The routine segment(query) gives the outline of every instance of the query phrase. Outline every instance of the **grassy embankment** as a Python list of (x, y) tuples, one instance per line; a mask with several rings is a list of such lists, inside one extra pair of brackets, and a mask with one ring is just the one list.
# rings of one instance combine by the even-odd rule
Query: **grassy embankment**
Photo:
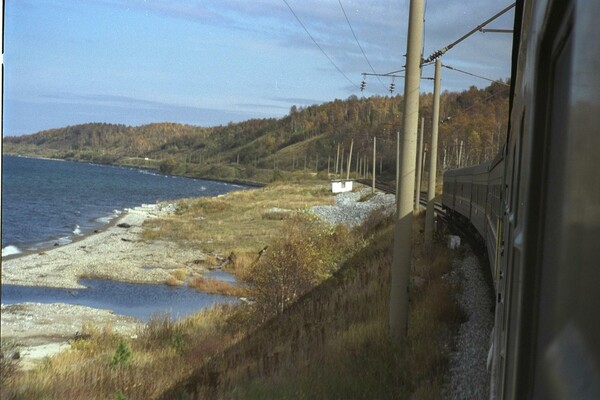
[[(245, 272), (244, 266), (248, 266), (258, 258), (258, 253), (277, 239), (293, 214), (314, 205), (332, 204), (332, 195), (326, 182), (310, 180), (294, 183), (275, 183), (262, 188), (232, 192), (220, 197), (188, 199), (178, 201), (178, 209), (175, 215), (165, 218), (148, 220), (145, 224), (143, 239), (175, 241), (182, 246), (193, 246), (206, 254), (204, 264), (210, 267), (221, 266), (243, 280)], [(192, 271), (183, 268), (174, 272), (166, 283), (172, 285), (184, 284), (186, 280), (189, 285), (203, 291), (240, 295), (240, 291), (234, 287), (223, 282), (206, 280), (202, 276), (191, 275)]]
[[(357, 245), (356, 249), (333, 276), (315, 287), (294, 304), (262, 325), (264, 318), (253, 305), (219, 306), (178, 322), (163, 318), (156, 318), (140, 331), (136, 339), (122, 338), (108, 330), (101, 333), (92, 327), (84, 328), (84, 338), (72, 342), (72, 350), (51, 359), (34, 371), (3, 376), (2, 398), (127, 398), (131, 399), (168, 398), (175, 394), (185, 397), (192, 390), (217, 398), (405, 398), (411, 394), (418, 398), (439, 398), (448, 356), (448, 336), (463, 316), (452, 298), (452, 290), (442, 276), (450, 270), (451, 251), (437, 246), (435, 261), (427, 264), (421, 253), (420, 219), (415, 226), (415, 247), (412, 273), (410, 325), (404, 351), (394, 347), (387, 338), (387, 308), (389, 293), (389, 266), (391, 262), (392, 224), (374, 214), (363, 227), (350, 235)], [(236, 256), (230, 264), (236, 273), (243, 273), (253, 262), (258, 249), (281, 241), (291, 222), (286, 211), (273, 211), (273, 207), (293, 209), (328, 201), (331, 197), (325, 188), (314, 188), (314, 182), (308, 185), (285, 185), (232, 194), (216, 199), (188, 200), (177, 216), (148, 224), (146, 238), (186, 239), (185, 245), (199, 245), (206, 250), (224, 254), (232, 251)], [(266, 355), (243, 350), (265, 348), (276, 350), (277, 362), (265, 366), (265, 360), (274, 360), (271, 353)], [(320, 250), (298, 239), (293, 246)], [(222, 369), (233, 361), (241, 368)], [(183, 271), (175, 274), (175, 278), (185, 278)]]

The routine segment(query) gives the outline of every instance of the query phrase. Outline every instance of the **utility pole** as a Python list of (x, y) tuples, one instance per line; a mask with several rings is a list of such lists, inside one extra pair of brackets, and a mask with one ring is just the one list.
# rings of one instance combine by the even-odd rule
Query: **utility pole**
[(399, 184), (396, 191), (397, 208), (395, 218), (394, 242), (393, 257), (391, 272), (391, 285), (389, 319), (390, 337), (397, 345), (401, 344), (407, 333), (409, 274), (411, 263), (411, 252), (415, 174), (418, 121), (418, 112), (420, 89), (420, 66), (422, 58), (424, 4), (423, 0), (411, 0), (410, 4), (404, 96), (402, 159), (397, 180)]
[(396, 142), (397, 146), (396, 151), (396, 199), (397, 207), (399, 203), (399, 199), (400, 177), (400, 155), (401, 151), (400, 136), (400, 129), (397, 129), (396, 136)]
[(372, 193), (376, 192), (375, 191), (376, 175), (376, 138), (374, 135), (373, 140), (374, 138), (373, 147), (373, 157), (372, 182)]
[(351, 164), (352, 155), (353, 147), (353, 140), (352, 138), (351, 142), (349, 154), (348, 159), (347, 171), (346, 180), (350, 180), (349, 179)]
[(422, 174), (423, 152), (423, 147), (424, 125), (424, 117), (421, 118), (421, 123), (418, 141), (417, 164), (417, 179), (416, 184), (415, 199), (414, 212), (418, 213), (420, 205), (421, 184), (422, 180)]
[(335, 163), (335, 174), (339, 173), (338, 172), (339, 155), (340, 153), (340, 144), (338, 143), (337, 147), (337, 151)]
[(430, 162), (428, 182), (427, 206), (425, 228), (425, 250), (431, 258), (434, 224), (434, 204), (437, 169), (437, 156), (438, 138), (439, 116), (440, 94), (440, 79), (441, 61), (437, 58), (435, 65), (435, 73), (433, 107), (433, 114), (431, 146)]

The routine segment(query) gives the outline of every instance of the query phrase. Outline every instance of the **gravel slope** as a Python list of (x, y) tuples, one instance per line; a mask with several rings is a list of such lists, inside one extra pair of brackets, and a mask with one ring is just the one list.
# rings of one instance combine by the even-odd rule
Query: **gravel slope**
[(376, 192), (375, 196), (365, 201), (359, 201), (361, 197), (371, 193), (371, 188), (364, 188), (358, 191), (341, 193), (335, 196), (335, 204), (331, 206), (314, 206), (310, 209), (320, 218), (333, 224), (344, 224), (350, 227), (360, 225), (368, 216), (373, 211), (382, 207), (389, 214), (395, 211), (395, 196), (391, 194), (385, 194), (381, 192)]

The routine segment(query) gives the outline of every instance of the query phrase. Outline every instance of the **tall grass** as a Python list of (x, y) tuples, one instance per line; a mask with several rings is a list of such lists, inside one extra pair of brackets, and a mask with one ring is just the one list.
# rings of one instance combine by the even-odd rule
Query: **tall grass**
[[(466, 317), (453, 298), (453, 289), (443, 277), (450, 271), (454, 254), (439, 243), (435, 245), (433, 262), (428, 262), (422, 251), (422, 217), (415, 224), (415, 243), (411, 276), (416, 284), (411, 285), (408, 335), (399, 349), (389, 340), (388, 321), (389, 268), (391, 263), (393, 229), (389, 221), (374, 215), (367, 225), (379, 227), (373, 233), (371, 244), (349, 262), (336, 279), (342, 282), (351, 282), (370, 272), (377, 278), (367, 280), (358, 289), (351, 285), (340, 289), (346, 298), (358, 297), (344, 313), (344, 308), (321, 316), (326, 338), (321, 347), (310, 343), (303, 350), (307, 359), (306, 363), (281, 365), (279, 371), (263, 378), (237, 379), (221, 388), (216, 398), (289, 399), (438, 399), (443, 397), (443, 386), (449, 358), (452, 334)], [(278, 348), (283, 345), (278, 338), (270, 337), (267, 331), (263, 340)], [(306, 307), (310, 307), (311, 301), (303, 297), (306, 303)], [(282, 318), (288, 325), (291, 317)], [(327, 301), (320, 296), (316, 301)]]
[(164, 315), (156, 315), (138, 333), (136, 339), (126, 338), (107, 330), (100, 331), (89, 325), (85, 327), (80, 339), (72, 341), (70, 350), (48, 359), (44, 364), (30, 371), (21, 371), (7, 381), (3, 380), (0, 392), (1, 399), (113, 399), (119, 393), (127, 399), (156, 399), (164, 390), (175, 382), (186, 377), (197, 366), (235, 341), (239, 331), (226, 328), (228, 319), (238, 314), (232, 307), (225, 305), (215, 307), (181, 321), (175, 321)]

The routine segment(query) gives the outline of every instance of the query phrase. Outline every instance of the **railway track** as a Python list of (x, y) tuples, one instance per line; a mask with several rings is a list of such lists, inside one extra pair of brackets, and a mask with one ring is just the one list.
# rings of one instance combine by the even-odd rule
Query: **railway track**
[[(441, 203), (434, 202), (435, 219), (445, 224), (451, 233), (459, 236), (465, 240), (472, 248), (482, 264), (487, 266), (488, 262), (485, 247), (481, 238), (467, 225), (463, 224), (456, 220), (452, 219), (443, 207)], [(376, 182), (375, 188), (387, 194), (395, 194), (395, 184), (384, 182)], [(421, 192), (419, 203), (424, 207), (427, 207), (427, 192)], [(372, 181), (363, 179), (356, 181), (370, 187), (372, 186)], [(488, 282), (491, 288), (493, 288), (493, 283), (491, 280), (491, 276), (488, 271), (487, 276)]]
[[(396, 188), (395, 184), (390, 183), (386, 182), (376, 182), (375, 188), (385, 193), (392, 194), (396, 194)], [(447, 220), (447, 216), (445, 211), (440, 203), (436, 202), (434, 204), (434, 210), (442, 219)], [(427, 204), (427, 192), (421, 192), (419, 203), (426, 208)], [(373, 181), (365, 179), (358, 179), (357, 182), (365, 185), (371, 187)]]

